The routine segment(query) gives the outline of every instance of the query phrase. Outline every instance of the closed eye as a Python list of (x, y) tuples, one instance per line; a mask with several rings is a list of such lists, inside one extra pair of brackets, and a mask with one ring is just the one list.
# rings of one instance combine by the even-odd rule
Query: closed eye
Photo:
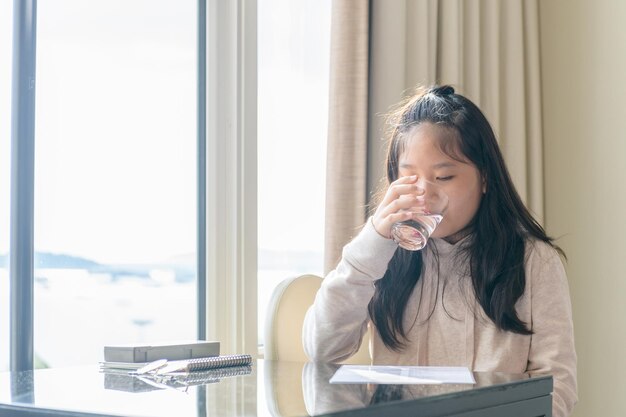
[(441, 181), (448, 181), (454, 178), (454, 176), (445, 176), (443, 177), (436, 177), (436, 180)]

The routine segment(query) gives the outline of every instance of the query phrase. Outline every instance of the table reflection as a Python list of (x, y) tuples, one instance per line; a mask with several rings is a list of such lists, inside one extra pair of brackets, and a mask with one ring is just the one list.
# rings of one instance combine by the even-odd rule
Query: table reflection
[(302, 372), (302, 388), (306, 411), (311, 416), (378, 405), (398, 401), (412, 400), (420, 398), (454, 394), (462, 391), (473, 390), (522, 380), (530, 378), (527, 374), (513, 374), (473, 372), (477, 384), (413, 384), (409, 385), (365, 384), (330, 384), (329, 380), (341, 365), (317, 363), (305, 363)]
[(35, 402), (34, 389), (34, 378), (32, 369), (27, 371), (17, 372), (11, 372), (10, 380), (11, 400), (14, 402), (29, 404), (33, 404)]
[[(165, 382), (100, 372), (96, 366), (51, 369), (14, 373), (0, 373), (0, 415), (10, 408), (15, 416), (48, 416), (50, 412), (79, 416), (89, 414), (144, 417), (168, 417), (174, 415), (184, 417), (232, 416), (241, 417), (258, 417), (265, 416), (282, 417), (315, 416), (365, 408), (369, 414), (382, 414), (407, 406), (413, 409), (426, 410), (431, 399), (452, 399), (444, 402), (454, 409), (448, 414), (453, 415), (460, 409), (458, 392), (484, 388), (494, 394), (478, 395), (491, 400), (507, 388), (503, 384), (529, 379), (525, 374), (474, 373), (476, 384), (400, 385), (356, 384), (330, 384), (329, 380), (341, 365), (334, 364), (267, 361), (259, 360), (256, 364), (242, 372), (223, 374), (194, 374), (185, 379)], [(515, 392), (509, 396), (511, 401), (519, 401), (538, 394), (548, 396), (552, 383), (548, 386), (533, 384), (527, 389), (515, 383)], [(414, 404), (400, 404), (411, 400), (419, 400)], [(387, 408), (392, 403), (396, 408)]]

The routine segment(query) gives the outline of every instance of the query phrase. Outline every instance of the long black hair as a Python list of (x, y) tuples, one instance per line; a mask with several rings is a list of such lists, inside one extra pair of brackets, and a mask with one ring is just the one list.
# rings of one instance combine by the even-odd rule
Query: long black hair
[[(514, 306), (524, 292), (526, 280), (524, 266), (526, 239), (533, 238), (545, 242), (562, 252), (526, 208), (515, 189), (498, 146), (495, 135), (486, 118), (477, 106), (464, 96), (455, 93), (452, 86), (435, 86), (427, 89), (422, 89), (402, 103), (388, 118), (390, 128), (387, 161), (387, 186), (398, 178), (398, 161), (404, 150), (409, 130), (425, 122), (452, 129), (456, 134), (447, 136), (438, 144), (443, 152), (454, 159), (472, 163), (478, 170), (487, 187), (476, 213), (469, 226), (470, 239), (464, 250), (468, 258), (473, 290), (480, 305), (486, 314), (499, 329), (525, 335), (532, 334), (532, 330), (518, 316)], [(386, 346), (399, 352), (406, 346), (407, 336), (403, 324), (405, 308), (409, 298), (423, 271), (422, 252), (418, 251), (413, 252), (398, 248), (390, 261), (385, 275), (375, 283), (375, 293), (368, 307), (370, 316)]]

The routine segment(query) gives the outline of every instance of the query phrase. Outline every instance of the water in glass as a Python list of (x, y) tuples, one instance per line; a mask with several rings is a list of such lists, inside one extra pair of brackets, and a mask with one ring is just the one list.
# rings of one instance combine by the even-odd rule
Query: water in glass
[(413, 219), (396, 223), (392, 227), (391, 232), (393, 239), (398, 245), (404, 249), (413, 251), (420, 250), (425, 247), (428, 239), (444, 217), (439, 214), (419, 214)]

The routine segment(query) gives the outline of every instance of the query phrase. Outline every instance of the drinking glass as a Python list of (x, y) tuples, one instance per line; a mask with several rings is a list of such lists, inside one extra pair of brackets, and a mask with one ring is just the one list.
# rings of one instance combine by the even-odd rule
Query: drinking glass
[(415, 206), (409, 209), (413, 214), (412, 218), (408, 220), (392, 224), (391, 236), (398, 245), (404, 249), (412, 251), (420, 250), (425, 247), (428, 239), (442, 220), (448, 205), (448, 196), (439, 185), (429, 181), (424, 180), (420, 180), (417, 185), (422, 189), (423, 194), (417, 197)]

